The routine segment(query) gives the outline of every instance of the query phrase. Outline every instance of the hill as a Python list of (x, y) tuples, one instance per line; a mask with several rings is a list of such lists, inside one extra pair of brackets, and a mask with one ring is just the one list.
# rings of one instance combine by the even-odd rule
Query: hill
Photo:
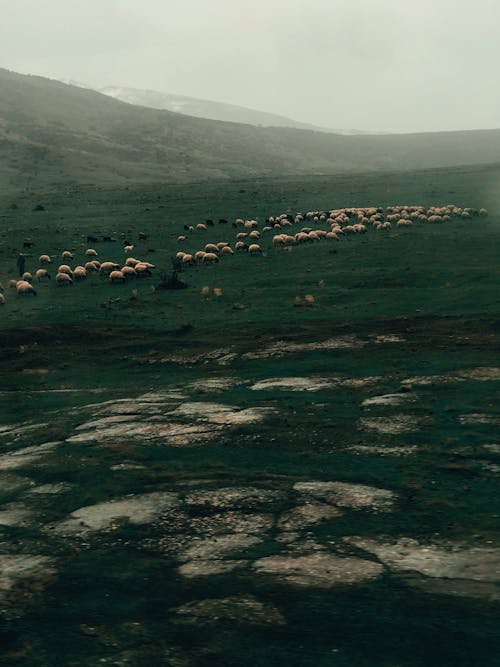
[(150, 90), (145, 90), (115, 86), (108, 86), (98, 89), (101, 93), (131, 104), (157, 109), (167, 110), (195, 117), (267, 127), (284, 127), (349, 135), (363, 133), (356, 130), (332, 129), (299, 122), (295, 120), (284, 116), (231, 104)]
[(22, 75), (2, 69), (0, 74), (0, 187), (6, 189), (58, 187), (63, 184), (124, 184), (134, 182), (189, 182), (202, 180), (313, 174), (330, 174), (354, 171), (407, 170), (500, 162), (500, 130), (492, 130), (402, 135), (345, 136), (287, 128), (268, 128), (196, 118), (164, 110), (156, 110), (127, 104), (90, 90), (39, 77)]

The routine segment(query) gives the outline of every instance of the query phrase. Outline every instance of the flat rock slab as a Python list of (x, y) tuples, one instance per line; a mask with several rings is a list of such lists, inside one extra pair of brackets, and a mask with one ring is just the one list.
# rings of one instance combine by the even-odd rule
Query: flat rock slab
[(392, 509), (394, 501), (396, 497), (392, 491), (364, 485), (332, 481), (309, 481), (307, 482), (298, 482), (294, 484), (293, 489), (301, 494), (318, 499), (341, 508), (360, 509), (370, 509), (374, 511), (387, 511)]
[(380, 433), (390, 435), (396, 435), (416, 431), (431, 422), (427, 417), (421, 417), (410, 414), (397, 414), (395, 415), (389, 415), (385, 417), (364, 417), (360, 418), (359, 423), (360, 428), (364, 430), (374, 430)]
[(471, 414), (463, 415), (459, 416), (459, 420), (461, 424), (468, 425), (485, 425), (500, 426), (500, 417), (491, 414), (483, 413), (469, 413)]
[(406, 402), (414, 401), (416, 396), (402, 393), (397, 393), (395, 394), (389, 394), (371, 397), (364, 400), (361, 404), (363, 408), (375, 406), (390, 406), (399, 405)]
[(38, 462), (55, 449), (61, 442), (49, 442), (38, 445), (27, 447), (17, 450), (9, 452), (0, 456), (0, 470), (10, 470), (20, 468), (33, 463)]
[(285, 625), (286, 621), (280, 611), (272, 605), (262, 603), (250, 594), (243, 596), (233, 596), (222, 598), (214, 598), (191, 602), (181, 606), (174, 610), (178, 621), (194, 626), (205, 625), (213, 626), (223, 622), (251, 625)]
[(260, 381), (251, 386), (250, 389), (256, 391), (277, 389), (289, 391), (318, 391), (331, 388), (338, 385), (339, 380), (319, 377), (286, 377), (284, 378), (272, 378)]
[(256, 359), (272, 357), (277, 358), (296, 353), (320, 350), (354, 349), (362, 347), (368, 343), (354, 336), (339, 336), (321, 341), (300, 343), (288, 341), (278, 340), (261, 350), (246, 353), (242, 355), (242, 359)]
[(437, 545), (421, 545), (418, 541), (408, 538), (403, 538), (394, 543), (378, 541), (366, 538), (344, 538), (349, 543), (363, 550), (373, 554), (389, 567), (394, 570), (403, 572), (414, 571), (429, 577), (453, 579), (462, 579), (485, 582), (500, 582), (500, 548), (468, 548), (457, 544)]
[(180, 559), (188, 561), (195, 560), (217, 560), (245, 550), (263, 541), (261, 538), (255, 535), (247, 535), (240, 533), (231, 533), (208, 538), (195, 538), (187, 549), (180, 555)]
[(249, 511), (267, 508), (272, 510), (277, 503), (281, 502), (287, 497), (285, 492), (278, 489), (265, 489), (257, 487), (223, 487), (213, 490), (200, 491), (189, 494), (185, 497), (185, 504), (192, 507), (225, 509), (229, 510), (244, 509)]
[(234, 377), (220, 377), (216, 378), (210, 378), (202, 379), (192, 382), (186, 387), (191, 390), (212, 393), (220, 392), (243, 384), (243, 382), (240, 378)]
[(258, 573), (277, 576), (283, 582), (300, 586), (320, 588), (329, 588), (340, 585), (354, 584), (375, 579), (382, 573), (383, 568), (381, 564), (355, 557), (340, 557), (324, 552), (298, 556), (272, 556), (256, 560), (253, 566)]
[(248, 565), (247, 560), (194, 560), (181, 565), (178, 569), (179, 574), (186, 578), (192, 578), (214, 576), (225, 574), (244, 567)]
[(270, 408), (250, 408), (241, 410), (239, 407), (222, 404), (205, 402), (192, 402), (188, 403), (183, 403), (170, 413), (173, 417), (188, 417), (196, 420), (207, 421), (214, 424), (229, 426), (234, 426), (251, 424), (260, 422), (270, 413), (274, 411)]
[(189, 518), (189, 525), (192, 532), (198, 534), (208, 536), (226, 533), (243, 533), (251, 535), (257, 534), (261, 534), (270, 530), (274, 524), (274, 517), (270, 514), (251, 514), (235, 511), (225, 511), (214, 514), (211, 513), (206, 516), (197, 516)]
[(324, 521), (339, 517), (343, 513), (337, 508), (324, 503), (306, 503), (306, 504), (295, 507), (281, 515), (277, 523), (277, 527), (283, 531), (294, 531), (301, 530), (309, 526), (318, 524)]
[(83, 507), (71, 513), (67, 519), (54, 526), (54, 532), (61, 535), (82, 535), (111, 528), (117, 521), (126, 520), (133, 524), (151, 523), (166, 511), (177, 506), (179, 502), (177, 494), (165, 492), (156, 492), (140, 496), (133, 496), (112, 500), (94, 505)]

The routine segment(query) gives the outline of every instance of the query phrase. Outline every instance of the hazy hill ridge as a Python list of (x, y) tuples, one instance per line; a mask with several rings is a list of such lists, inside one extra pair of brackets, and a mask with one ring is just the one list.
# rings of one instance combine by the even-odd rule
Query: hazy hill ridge
[(22, 75), (0, 68), (0, 187), (48, 187), (71, 182), (99, 184), (139, 181), (190, 181), (209, 179), (339, 173), (354, 170), (407, 170), (500, 162), (500, 130), (492, 130), (401, 135), (371, 135), (347, 136), (287, 128), (262, 127), (204, 119), (128, 104), (91, 90), (40, 77)]
[(356, 130), (348, 130), (325, 128), (306, 123), (302, 123), (287, 117), (231, 104), (155, 91), (115, 86), (109, 86), (98, 89), (98, 91), (125, 102), (150, 108), (167, 110), (196, 117), (229, 122), (234, 122), (266, 127), (287, 127), (314, 131), (329, 132), (348, 135), (355, 134), (365, 134)]

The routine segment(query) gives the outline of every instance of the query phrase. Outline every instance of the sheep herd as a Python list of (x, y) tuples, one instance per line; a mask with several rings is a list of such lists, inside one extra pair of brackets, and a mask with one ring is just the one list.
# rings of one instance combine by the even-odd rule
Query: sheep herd
[[(105, 278), (112, 284), (123, 283), (132, 278), (151, 277), (154, 264), (128, 256), (122, 265), (112, 261), (99, 261), (97, 251), (93, 248), (87, 248), (84, 253), (85, 259), (83, 263), (72, 268), (68, 262), (72, 262), (75, 258), (74, 253), (68, 250), (63, 250), (60, 255), (60, 260), (66, 262), (58, 265), (55, 277), (55, 282), (58, 287), (72, 286), (76, 283), (86, 280), (90, 274), (98, 274), (101, 278)], [(10, 279), (9, 288), (15, 289), (18, 296), (37, 296), (37, 291), (32, 283), (40, 283), (50, 280), (51, 276), (47, 267), (52, 264), (53, 258), (47, 254), (41, 254), (38, 259), (40, 266), (33, 274), (27, 271), (22, 273), (20, 279)], [(0, 283), (0, 305), (5, 303), (3, 288)], [(124, 245), (124, 254), (130, 253), (134, 247), (130, 245)]]
[[(217, 263), (221, 257), (238, 253), (247, 253), (251, 255), (258, 255), (263, 253), (261, 245), (266, 235), (270, 237), (273, 246), (286, 250), (291, 250), (292, 246), (324, 240), (331, 241), (339, 241), (340, 237), (348, 235), (365, 234), (370, 228), (377, 231), (387, 231), (394, 225), (398, 227), (410, 226), (415, 223), (441, 223), (459, 219), (470, 219), (476, 216), (487, 216), (487, 209), (462, 208), (452, 204), (434, 207), (396, 205), (391, 207), (345, 208), (292, 214), (284, 213), (266, 218), (261, 230), (257, 221), (237, 218), (231, 227), (236, 230), (233, 246), (227, 241), (205, 243), (203, 248), (191, 253), (179, 251), (175, 258), (184, 266), (201, 265)], [(195, 226), (183, 226), (189, 235), (184, 234), (177, 236), (177, 242), (183, 244), (187, 242), (190, 234), (206, 233), (210, 225), (200, 223)], [(300, 225), (314, 225), (315, 226), (302, 226), (297, 232), (294, 228)]]
[[(436, 224), (488, 215), (487, 209), (462, 208), (453, 204), (432, 207), (400, 205), (385, 207), (357, 207), (310, 211), (303, 213), (283, 213), (266, 218), (260, 230), (258, 220), (237, 218), (232, 224), (234, 241), (206, 242), (201, 249), (191, 252), (178, 251), (175, 258), (180, 267), (217, 264), (222, 258), (238, 254), (261, 255), (263, 241), (267, 238), (272, 246), (283, 251), (291, 251), (294, 246), (324, 241), (339, 241), (341, 237), (367, 233), (370, 229), (382, 233), (394, 227), (402, 228), (418, 223)], [(126, 242), (123, 246), (125, 261), (120, 264), (110, 260), (99, 261), (97, 251), (93, 248), (87, 248), (81, 263), (71, 268), (70, 264), (75, 258), (73, 252), (64, 249), (59, 257), (64, 263), (59, 264), (55, 277), (56, 285), (60, 287), (70, 286), (87, 279), (90, 274), (97, 274), (113, 285), (152, 275), (154, 264), (129, 256), (135, 247)], [(20, 296), (37, 295), (33, 282), (41, 283), (51, 278), (48, 267), (54, 261), (47, 253), (39, 256), (40, 267), (34, 273), (24, 272), (18, 280), (9, 280), (9, 286)], [(189, 239), (208, 232), (209, 227), (213, 227), (213, 221), (208, 220), (195, 226), (184, 225), (185, 234), (177, 236), (177, 242), (184, 245)], [(4, 290), (0, 283), (0, 305), (5, 303)], [(229, 225), (226, 219), (220, 219), (219, 224)]]

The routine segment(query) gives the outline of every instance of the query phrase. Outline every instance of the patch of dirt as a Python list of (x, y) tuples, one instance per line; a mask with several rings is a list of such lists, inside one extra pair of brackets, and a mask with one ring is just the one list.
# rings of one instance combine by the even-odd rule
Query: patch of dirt
[(219, 509), (234, 510), (241, 509), (249, 511), (255, 511), (261, 509), (266, 509), (271, 510), (275, 508), (276, 504), (283, 501), (287, 494), (280, 490), (268, 489), (264, 489), (256, 487), (224, 487), (213, 490), (209, 490), (197, 492), (190, 494), (184, 499), (187, 506), (205, 508), (209, 507)]
[(388, 446), (354, 445), (355, 446), (348, 447), (347, 450), (358, 454), (389, 456), (409, 456), (418, 452), (418, 447), (415, 445), (406, 445), (395, 447)]
[(19, 503), (10, 503), (12, 504), (5, 505), (0, 508), (0, 526), (24, 526), (29, 525), (30, 521), (29, 520), (33, 515), (31, 510), (23, 504)]

